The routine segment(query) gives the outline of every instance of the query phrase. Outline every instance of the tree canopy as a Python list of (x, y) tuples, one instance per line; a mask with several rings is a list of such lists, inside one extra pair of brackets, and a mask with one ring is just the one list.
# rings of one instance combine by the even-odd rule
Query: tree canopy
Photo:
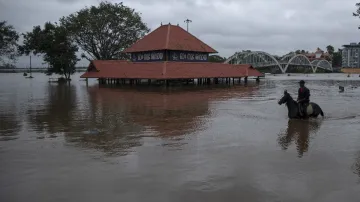
[(68, 33), (64, 27), (49, 22), (45, 23), (43, 30), (40, 26), (35, 26), (32, 31), (27, 33), (23, 34), (24, 38), (24, 45), (20, 46), (19, 49), (20, 53), (28, 55), (31, 54), (43, 54), (43, 60), (50, 65), (49, 73), (54, 73), (62, 75), (68, 80), (70, 79), (70, 75), (75, 72), (75, 66), (78, 60), (76, 53), (78, 51), (78, 47), (72, 43)]
[(328, 45), (326, 48), (328, 53), (331, 55), (333, 55), (334, 51), (334, 47), (332, 45)]
[(18, 48), (17, 42), (19, 38), (19, 34), (17, 33), (12, 25), (8, 25), (6, 21), (1, 21), (0, 24), (0, 66), (7, 66), (11, 65), (8, 63), (12, 63), (16, 61), (16, 57), (18, 56), (17, 51), (17, 46)]
[[(358, 17), (360, 18), (360, 2), (358, 3), (357, 3), (354, 5), (358, 8), (357, 9), (353, 14), (353, 16)], [(360, 25), (358, 28), (360, 29)]]
[(209, 57), (209, 62), (221, 63), (225, 62), (226, 58), (224, 57), (222, 57), (218, 55), (212, 55), (210, 56)]
[(125, 6), (121, 3), (117, 3), (113, 4), (105, 1), (96, 6), (87, 7), (66, 17), (60, 18), (61, 25), (65, 27), (69, 32), (74, 40), (78, 45), (86, 54), (83, 54), (82, 57), (92, 60), (96, 59), (100, 60), (123, 59), (127, 59), (130, 57), (126, 54), (122, 53), (123, 50), (131, 45), (151, 30), (143, 23), (139, 13), (130, 8)]

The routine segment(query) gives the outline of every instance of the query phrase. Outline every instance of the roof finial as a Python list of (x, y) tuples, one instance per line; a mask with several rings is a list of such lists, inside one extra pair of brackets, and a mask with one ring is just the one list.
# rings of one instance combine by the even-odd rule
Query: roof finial
[(177, 26), (179, 26), (179, 23), (177, 23)]
[(170, 21), (169, 24), (170, 25), (171, 25)]
[(161, 21), (161, 25), (162, 27), (162, 23)]

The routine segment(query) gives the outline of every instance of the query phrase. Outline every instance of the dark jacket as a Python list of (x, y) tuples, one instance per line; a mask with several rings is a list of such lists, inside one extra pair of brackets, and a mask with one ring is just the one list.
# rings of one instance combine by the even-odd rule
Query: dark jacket
[(305, 87), (301, 87), (300, 89), (299, 87), (298, 94), (298, 100), (300, 100), (304, 99), (305, 100), (300, 102), (304, 103), (308, 103), (310, 100), (310, 93), (309, 89)]

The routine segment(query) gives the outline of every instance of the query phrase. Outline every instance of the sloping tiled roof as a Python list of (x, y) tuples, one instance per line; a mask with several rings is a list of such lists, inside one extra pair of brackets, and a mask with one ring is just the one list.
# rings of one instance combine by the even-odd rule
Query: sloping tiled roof
[(179, 26), (172, 25), (168, 24), (169, 25), (163, 25), (153, 31), (135, 43), (124, 51), (125, 53), (138, 52), (157, 50), (173, 50), (190, 51), (199, 52), (214, 53), (218, 52), (212, 48), (188, 32)]
[(250, 65), (236, 65), (219, 63), (201, 62), (171, 62), (167, 61), (163, 62), (134, 62), (118, 60), (95, 60), (90, 64), (89, 69), (92, 67), (96, 69), (88, 71), (81, 76), (81, 78), (110, 78), (155, 79), (173, 79), (196, 78), (229, 78), (234, 77), (257, 76), (262, 76), (264, 75)]

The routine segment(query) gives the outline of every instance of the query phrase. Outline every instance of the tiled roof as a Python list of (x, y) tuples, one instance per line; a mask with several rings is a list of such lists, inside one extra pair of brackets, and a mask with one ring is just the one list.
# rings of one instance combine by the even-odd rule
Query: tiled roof
[(172, 25), (168, 24), (169, 25), (163, 25), (153, 31), (135, 43), (124, 51), (128, 53), (135, 52), (139, 52), (157, 50), (173, 50), (190, 51), (199, 52), (214, 53), (218, 52), (212, 48), (179, 26)]
[(149, 79), (172, 79), (195, 78), (227, 78), (234, 77), (257, 76), (262, 76), (264, 75), (250, 65), (236, 65), (219, 63), (201, 62), (168, 62), (170, 61), (162, 62), (134, 62), (118, 60), (94, 60), (89, 67), (94, 67), (96, 71), (89, 71), (83, 74), (80, 78), (116, 78)]

